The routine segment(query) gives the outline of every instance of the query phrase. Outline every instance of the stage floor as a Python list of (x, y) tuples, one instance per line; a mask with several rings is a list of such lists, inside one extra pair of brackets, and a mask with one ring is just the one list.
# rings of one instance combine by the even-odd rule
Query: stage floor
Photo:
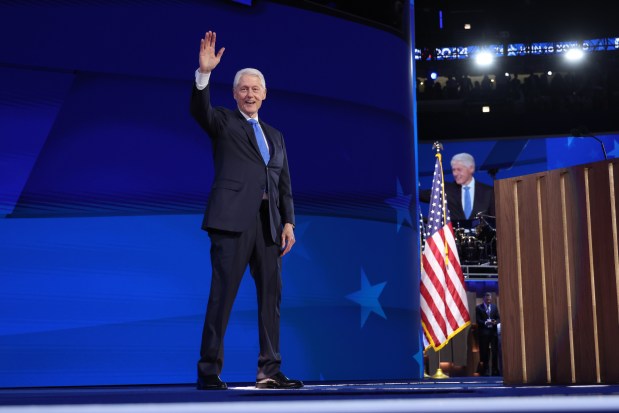
[(394, 412), (570, 412), (619, 411), (619, 385), (557, 386), (504, 386), (500, 377), (481, 377), (438, 380), (362, 382), (308, 382), (303, 389), (289, 390), (270, 390), (256, 389), (252, 383), (229, 383), (229, 389), (222, 391), (196, 391), (193, 385), (112, 386), (0, 389), (0, 412), (39, 412), (43, 413), (68, 412), (82, 413), (167, 412), (181, 413), (206, 412), (240, 412), (251, 413), (274, 412), (310, 412), (314, 413), (347, 412), (381, 413)]

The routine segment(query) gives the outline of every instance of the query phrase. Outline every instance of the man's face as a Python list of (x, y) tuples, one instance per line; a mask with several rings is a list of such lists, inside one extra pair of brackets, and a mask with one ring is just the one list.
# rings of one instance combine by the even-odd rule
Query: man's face
[(472, 179), (474, 171), (474, 166), (466, 166), (461, 162), (455, 161), (452, 166), (452, 173), (454, 177), (455, 182), (460, 185), (465, 185), (469, 183)]
[(261, 86), (260, 80), (257, 76), (249, 75), (242, 75), (237, 86), (233, 91), (233, 95), (240, 110), (250, 117), (255, 117), (262, 104), (262, 102), (266, 97), (266, 89)]
[(492, 295), (489, 294), (484, 296), (484, 301), (486, 305), (491, 304), (492, 300)]

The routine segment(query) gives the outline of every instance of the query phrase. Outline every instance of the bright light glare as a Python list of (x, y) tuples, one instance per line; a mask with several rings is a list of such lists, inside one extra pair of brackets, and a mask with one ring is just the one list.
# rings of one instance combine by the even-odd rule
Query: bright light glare
[(478, 65), (483, 66), (488, 66), (492, 64), (494, 59), (492, 54), (488, 52), (481, 52), (476, 55), (475, 60)]
[(565, 56), (567, 60), (574, 61), (576, 61), (582, 59), (584, 55), (583, 51), (580, 49), (573, 48), (575, 49), (570, 49), (566, 52)]
[(489, 113), (490, 111), (490, 106), (482, 106), (482, 112), (485, 113)]
[(436, 72), (432, 72), (430, 75), (430, 77), (432, 80), (436, 80), (438, 76)]
[(552, 76), (553, 74), (553, 73), (550, 69), (547, 73), (548, 76)]

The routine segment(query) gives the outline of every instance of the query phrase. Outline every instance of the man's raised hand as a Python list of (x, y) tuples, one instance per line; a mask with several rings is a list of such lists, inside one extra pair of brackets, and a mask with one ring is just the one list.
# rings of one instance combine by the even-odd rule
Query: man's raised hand
[(225, 48), (222, 47), (215, 55), (216, 33), (211, 31), (207, 31), (203, 40), (201, 38), (199, 58), (200, 67), (199, 69), (201, 73), (208, 73), (212, 71), (219, 63), (224, 52)]

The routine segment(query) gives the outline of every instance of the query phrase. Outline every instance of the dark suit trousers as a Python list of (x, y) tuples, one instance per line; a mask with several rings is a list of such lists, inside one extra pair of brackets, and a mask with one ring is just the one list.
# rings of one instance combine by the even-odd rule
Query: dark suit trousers
[(257, 380), (272, 376), (280, 371), (281, 357), (279, 348), (280, 330), (280, 308), (282, 284), (281, 279), (281, 265), (280, 248), (272, 240), (269, 227), (268, 202), (264, 200), (254, 223), (245, 231), (241, 233), (213, 230), (209, 230), (211, 245), (212, 278), (209, 298), (203, 331), (198, 372), (199, 376), (221, 373), (224, 360), (224, 337), (233, 303), (236, 297), (243, 275), (248, 264), (256, 286), (258, 307), (258, 319), (260, 352), (258, 361)]
[(485, 370), (480, 373), (490, 374), (490, 367), (489, 362), (490, 350), (492, 353), (492, 371), (493, 375), (498, 374), (499, 369), (498, 366), (498, 336), (495, 334), (479, 334), (479, 342), (480, 360), (483, 366), (483, 370)]

